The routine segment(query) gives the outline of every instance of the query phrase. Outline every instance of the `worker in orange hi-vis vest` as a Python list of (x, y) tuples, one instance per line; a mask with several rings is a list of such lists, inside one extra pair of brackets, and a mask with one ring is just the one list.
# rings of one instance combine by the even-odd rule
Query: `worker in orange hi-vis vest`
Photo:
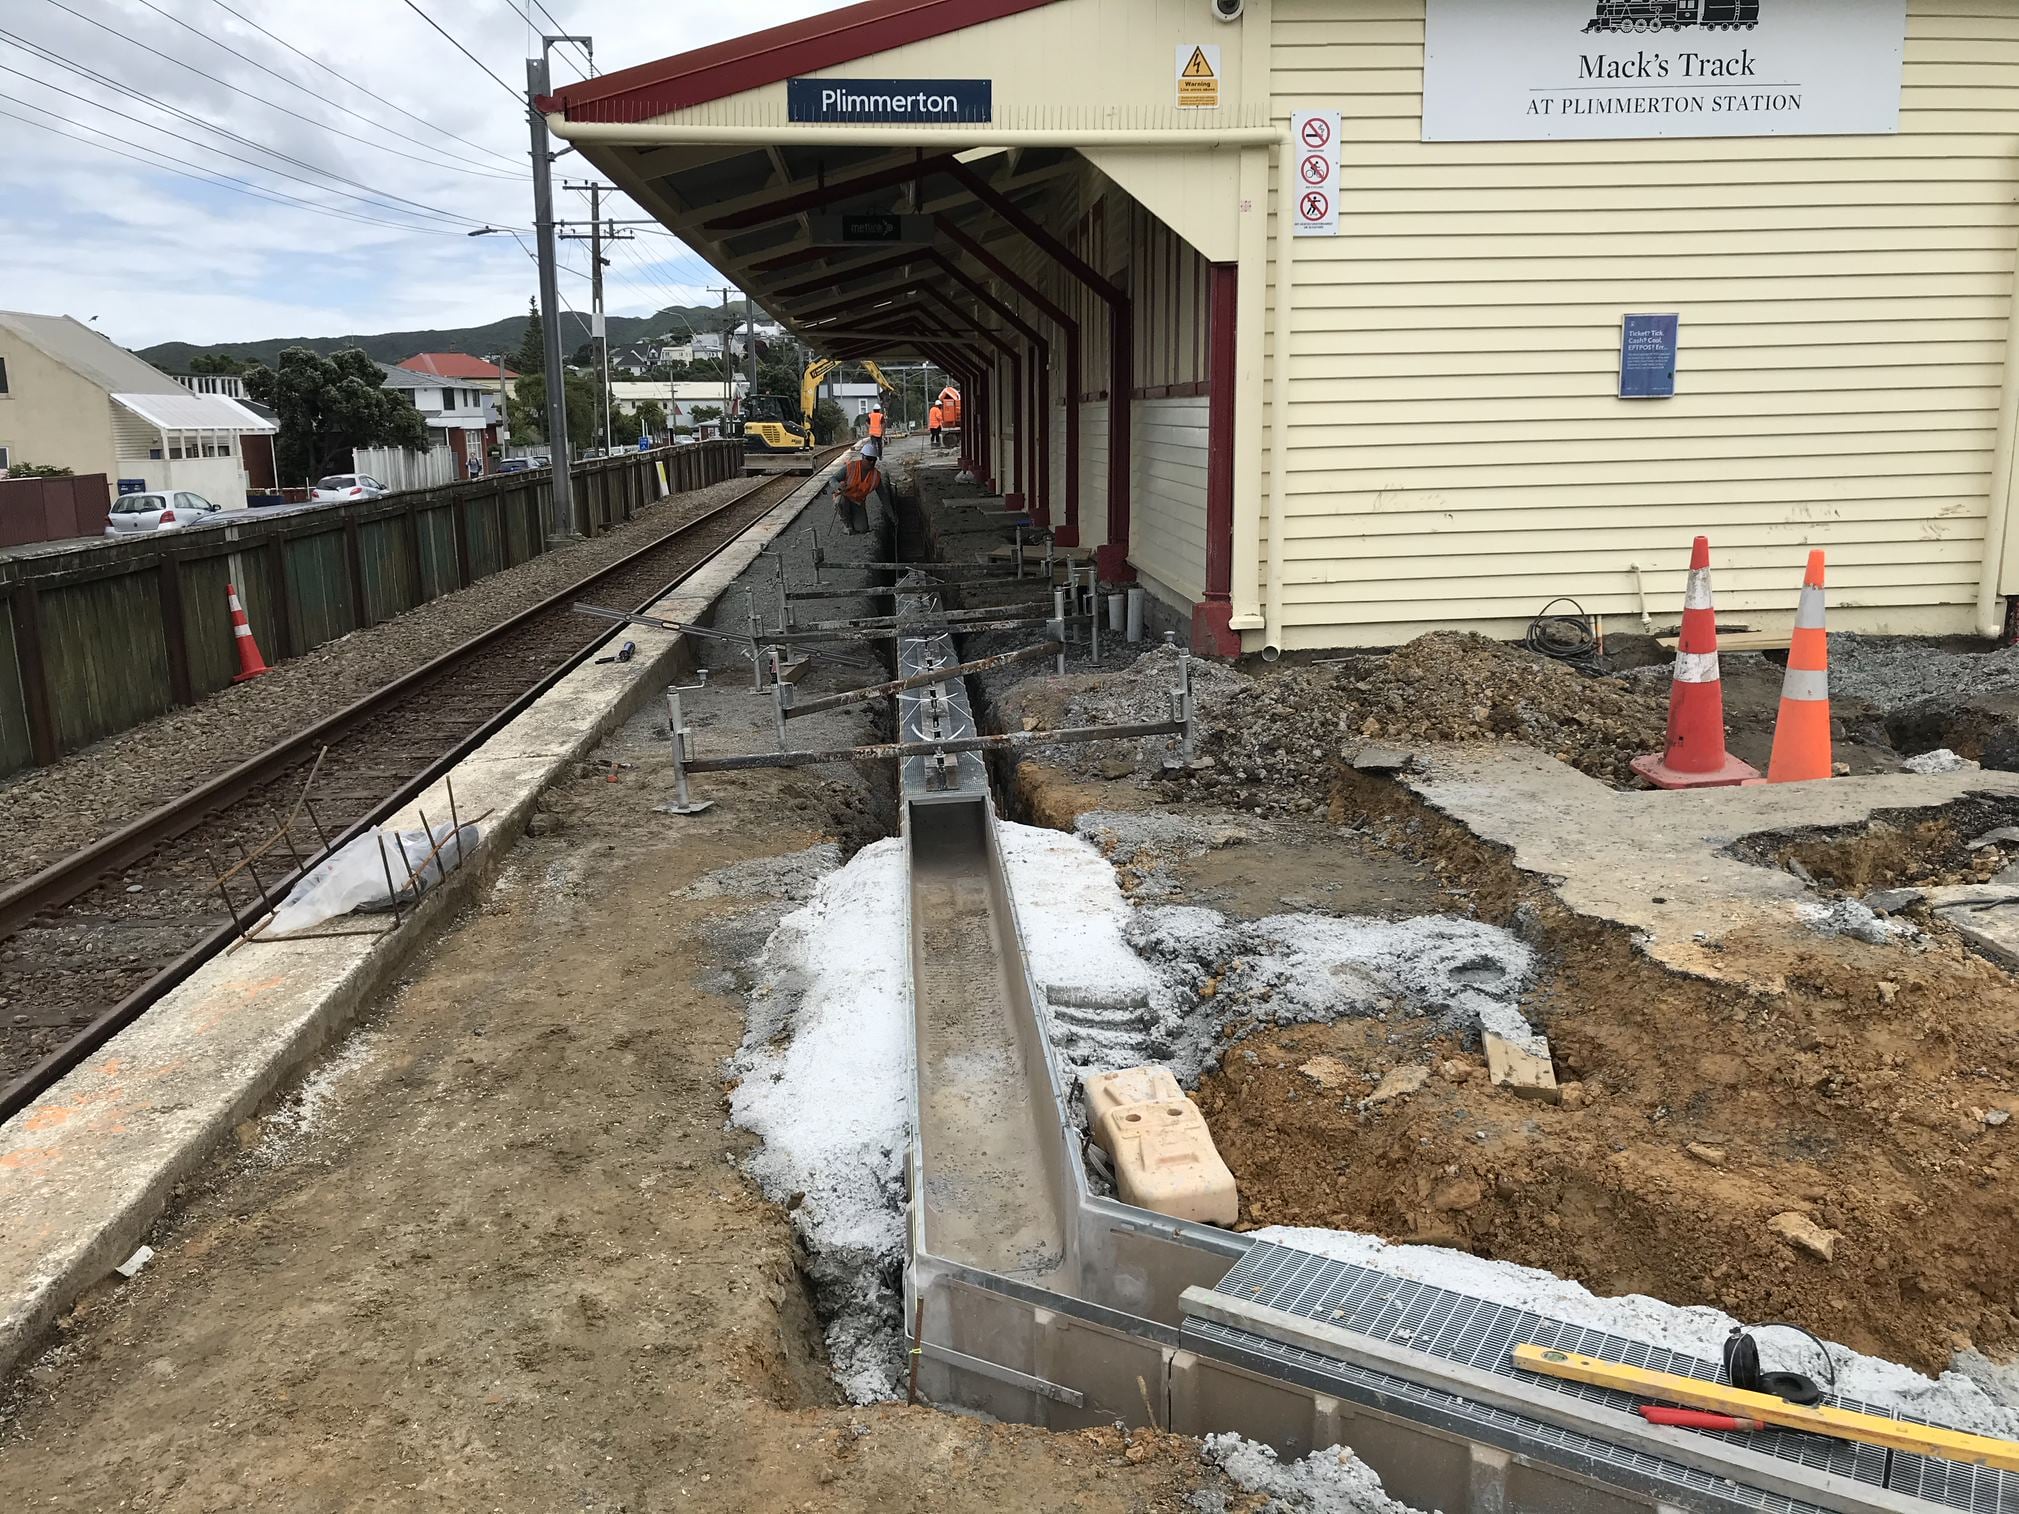
[(837, 520), (849, 534), (863, 534), (869, 530), (868, 500), (882, 485), (882, 476), (874, 460), (857, 452), (850, 455), (844, 468), (830, 477), (828, 489), (834, 497)]
[(942, 405), (935, 401), (929, 409), (929, 441), (932, 448), (942, 447), (942, 431), (945, 415)]
[(868, 420), (869, 435), (880, 442), (885, 435), (885, 418), (881, 406), (877, 404), (871, 408)]

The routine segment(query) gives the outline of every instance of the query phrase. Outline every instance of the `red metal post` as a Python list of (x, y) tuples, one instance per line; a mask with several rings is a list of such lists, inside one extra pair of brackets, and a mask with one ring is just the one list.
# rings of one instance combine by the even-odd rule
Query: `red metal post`
[(1238, 288), (1238, 264), (1217, 263), (1210, 265), (1209, 300), (1208, 401), (1205, 598), (1193, 611), (1191, 641), (1194, 650), (1205, 655), (1235, 656), (1240, 650), (1240, 636), (1231, 629), (1231, 598)]

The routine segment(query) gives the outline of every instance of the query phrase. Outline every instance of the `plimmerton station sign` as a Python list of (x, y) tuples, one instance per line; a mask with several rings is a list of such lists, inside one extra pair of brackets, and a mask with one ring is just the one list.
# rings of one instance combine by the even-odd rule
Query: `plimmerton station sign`
[(1427, 0), (1423, 141), (1460, 141), (1892, 133), (1898, 130), (1907, 0)]
[(992, 120), (992, 79), (901, 80), (875, 80), (844, 78), (792, 78), (787, 81), (788, 120), (797, 123), (902, 123), (923, 124), (988, 122)]

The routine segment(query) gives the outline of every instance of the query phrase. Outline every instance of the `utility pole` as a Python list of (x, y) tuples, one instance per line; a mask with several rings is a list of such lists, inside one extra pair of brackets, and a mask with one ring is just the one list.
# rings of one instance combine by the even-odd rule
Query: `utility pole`
[(549, 139), (545, 117), (534, 101), (550, 93), (548, 64), (544, 47), (541, 56), (527, 59), (527, 105), (530, 129), (538, 271), (544, 335), (547, 434), (552, 462), (552, 508), (548, 534), (552, 540), (567, 540), (576, 535), (569, 461), (565, 401), (565, 376), (561, 346), (557, 269)]
[(563, 187), (587, 192), (590, 198), (590, 231), (586, 239), (578, 233), (563, 234), (562, 240), (589, 240), (591, 248), (592, 316), (591, 334), (602, 395), (599, 405), (602, 447), (607, 454), (613, 447), (606, 316), (604, 304), (604, 269), (610, 261), (603, 256), (603, 241), (632, 239), (634, 233), (617, 231), (613, 220), (606, 229), (600, 217), (600, 197), (606, 186), (591, 181), (583, 184), (567, 183)]
[(724, 398), (722, 417), (722, 434), (727, 435), (728, 420), (733, 406), (733, 367), (729, 344), (733, 325), (729, 312), (729, 297), (737, 291), (730, 287), (714, 286), (722, 300), (721, 331), (721, 361), (723, 370)]
[(746, 342), (746, 374), (748, 385), (748, 392), (754, 395), (757, 391), (757, 359), (755, 351), (755, 336), (752, 300), (746, 291), (744, 298), (744, 307)]

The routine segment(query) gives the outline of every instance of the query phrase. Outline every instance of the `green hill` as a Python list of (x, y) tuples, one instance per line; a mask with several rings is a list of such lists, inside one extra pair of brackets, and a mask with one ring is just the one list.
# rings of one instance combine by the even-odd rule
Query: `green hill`
[[(378, 361), (394, 364), (421, 352), (459, 352), (479, 357), (517, 349), (523, 338), (528, 318), (522, 313), (483, 326), (335, 336), (274, 338), (247, 342), (213, 343), (164, 342), (138, 351), (140, 357), (169, 373), (187, 371), (191, 359), (201, 354), (219, 354), (272, 365), (283, 350), (298, 346), (323, 354), (356, 346)], [(719, 330), (723, 312), (716, 306), (669, 307), (646, 317), (609, 316), (605, 325), (612, 346), (623, 346), (649, 336), (684, 336), (686, 329)], [(568, 354), (590, 337), (587, 318), (564, 310), (561, 317), (562, 348)], [(741, 305), (730, 307), (735, 320), (741, 321)]]

